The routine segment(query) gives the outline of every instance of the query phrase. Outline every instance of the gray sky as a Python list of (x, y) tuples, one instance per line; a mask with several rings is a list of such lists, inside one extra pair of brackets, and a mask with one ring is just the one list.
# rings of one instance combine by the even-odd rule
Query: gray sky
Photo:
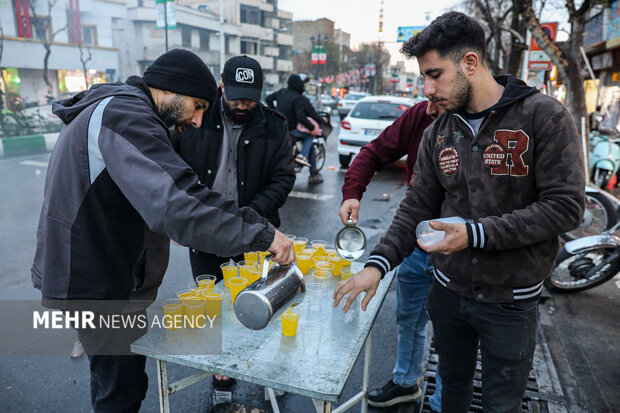
[[(380, 0), (279, 0), (278, 8), (293, 13), (293, 20), (313, 20), (318, 18), (325, 17), (335, 21), (336, 26), (351, 34), (351, 44), (353, 48), (362, 42), (376, 41), (378, 37), (378, 29)], [(457, 5), (460, 0), (384, 0), (384, 23), (383, 42), (396, 41), (397, 26), (418, 26), (425, 25), (439, 15)], [(425, 19), (428, 14), (429, 20)]]

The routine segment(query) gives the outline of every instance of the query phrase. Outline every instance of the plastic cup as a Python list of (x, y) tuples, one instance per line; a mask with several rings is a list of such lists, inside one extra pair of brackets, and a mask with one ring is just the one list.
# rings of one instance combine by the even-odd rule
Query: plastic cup
[(225, 263), (220, 265), (224, 279), (225, 287), (229, 287), (229, 285), (228, 281), (230, 278), (237, 277), (238, 275), (238, 269), (236, 264)]
[(206, 300), (202, 298), (196, 298), (185, 300), (183, 303), (185, 310), (186, 315), (188, 318), (188, 326), (195, 328), (203, 328), (205, 324), (205, 306)]
[(217, 317), (221, 317), (222, 293), (207, 292), (203, 292), (202, 296), (205, 300), (205, 313), (211, 320)]
[(295, 336), (298, 324), (299, 314), (291, 311), (291, 308), (284, 313), (280, 316), (281, 320), (282, 328), (282, 334), (285, 336)]
[(209, 274), (205, 274), (203, 275), (199, 275), (196, 279), (198, 286), (201, 290), (208, 290), (213, 291), (216, 280), (216, 276), (214, 275)]
[(294, 249), (296, 254), (301, 253), (304, 248), (306, 248), (306, 247), (308, 240), (307, 238), (299, 237), (297, 237), (294, 241)]
[(344, 260), (338, 255), (334, 255), (336, 256), (330, 256), (330, 261), (334, 266), (334, 267), (331, 271), (333, 276), (341, 276), (342, 271), (344, 264)]
[(318, 270), (322, 270), (329, 271), (330, 273), (335, 269), (335, 265), (329, 261), (315, 261), (315, 271)]
[(199, 295), (200, 295), (200, 291), (201, 289), (197, 282), (195, 281), (193, 281), (189, 283), (188, 282), (187, 289), (194, 291)]
[(313, 272), (313, 280), (317, 283), (325, 284), (329, 282), (332, 277), (332, 275), (330, 271), (326, 270), (320, 270), (318, 269)]
[(311, 298), (311, 307), (310, 305), (311, 312), (316, 312), (320, 310), (322, 306), (324, 298), (326, 294), (327, 289), (325, 284), (320, 283), (311, 283), (306, 285), (306, 295)]
[(175, 330), (179, 329), (182, 324), (184, 315), (184, 307), (182, 303), (180, 303), (178, 299), (168, 299), (164, 301), (163, 310), (164, 317), (163, 324), (165, 328), (171, 330)]
[[(199, 298), (199, 293), (195, 290), (185, 289), (183, 290), (182, 290), (177, 293), (177, 297), (180, 303), (183, 304), (186, 300), (195, 299)], [(185, 307), (184, 310), (185, 312)]]
[(262, 270), (258, 268), (256, 268), (249, 270), (249, 271), (246, 278), (248, 278), (248, 285), (249, 285), (261, 279), (262, 275)]
[(318, 256), (322, 256), (326, 255), (325, 250), (325, 246), (327, 245), (327, 241), (321, 240), (312, 240), (311, 243), (312, 247), (317, 249), (316, 250), (315, 257)]
[(258, 252), (259, 260), (258, 264), (262, 265), (264, 262), (265, 257), (271, 253), (268, 251), (260, 251)]
[(237, 265), (239, 269), (239, 276), (243, 278), (247, 278), (249, 282), (252, 277), (250, 272), (258, 268), (256, 261), (238, 261)]
[(326, 245), (325, 248), (325, 252), (327, 256), (332, 257), (337, 256), (338, 254), (335, 246), (333, 245)]
[(344, 268), (341, 272), (341, 280), (343, 281), (353, 276), (355, 274), (348, 270), (344, 270)]
[(310, 318), (311, 313), (311, 309), (313, 301), (313, 300), (314, 299), (307, 294), (306, 295), (301, 303), (296, 306), (296, 308), (301, 318), (306, 320)]
[(296, 235), (290, 234), (285, 234), (285, 236), (294, 241), (297, 238)]
[(298, 254), (296, 255), (297, 265), (298, 267), (302, 273), (303, 274), (307, 274), (309, 273), (313, 266), (312, 256), (307, 254)]
[(309, 355), (315, 355), (319, 354), (322, 335), (323, 326), (320, 322), (312, 321), (306, 321), (302, 323), (301, 330), (302, 342), (305, 353)]
[(239, 277), (235, 277), (237, 278), (230, 278), (229, 281), (229, 286), (231, 294), (231, 300), (233, 305), (237, 295), (245, 288), (248, 282), (248, 278)]
[(254, 252), (245, 252), (244, 255), (244, 259), (246, 262), (251, 261), (255, 262), (253, 263), (258, 263), (258, 252), (256, 251), (252, 251)]

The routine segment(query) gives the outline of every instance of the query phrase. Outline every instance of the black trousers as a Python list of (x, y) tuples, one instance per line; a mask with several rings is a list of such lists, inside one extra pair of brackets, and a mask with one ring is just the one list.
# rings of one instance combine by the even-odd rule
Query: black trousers
[[(77, 329), (78, 337), (84, 348), (90, 363), (91, 385), (91, 402), (95, 413), (137, 413), (140, 409), (141, 403), (145, 398), (148, 386), (148, 377), (145, 371), (146, 356), (130, 355), (130, 344), (148, 332), (146, 328), (120, 329)], [(146, 314), (145, 310), (131, 315)]]
[(484, 303), (465, 298), (434, 282), (427, 301), (427, 310), (433, 325), (435, 345), (440, 358), (439, 373), (443, 381), (442, 396), (442, 413), (464, 413), (469, 411), (473, 392), (473, 383), (478, 347), (480, 345), (482, 374), (482, 404), (484, 413), (519, 413), (523, 396), (525, 392), (534, 352), (538, 312), (538, 297), (528, 301), (520, 301), (508, 303)]
[[(191, 267), (194, 280), (200, 275), (209, 274), (216, 276), (216, 282), (220, 281), (224, 278), (220, 267), (221, 264), (229, 262), (231, 257), (221, 257), (217, 255), (203, 252), (190, 248), (189, 253)], [(244, 255), (239, 255), (232, 258), (234, 262), (238, 262), (244, 259)]]

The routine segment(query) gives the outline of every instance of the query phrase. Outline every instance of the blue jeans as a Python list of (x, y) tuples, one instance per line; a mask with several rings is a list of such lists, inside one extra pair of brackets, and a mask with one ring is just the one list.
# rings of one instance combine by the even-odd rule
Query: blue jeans
[(310, 174), (313, 175), (317, 173), (316, 162), (316, 155), (313, 144), (312, 146), (314, 137), (310, 134), (301, 132), (296, 129), (289, 131), (289, 135), (295, 139), (303, 141), (303, 145), (300, 154), (307, 158), (311, 164), (310, 169)]
[(442, 396), (442, 411), (452, 413), (468, 412), (471, 402), (478, 347), (479, 345), (482, 358), (482, 405), (484, 413), (508, 413), (519, 412), (523, 396), (525, 392), (534, 352), (538, 312), (538, 299), (505, 303), (482, 303), (463, 297), (436, 283), (431, 288), (426, 308), (433, 323), (435, 344), (440, 358), (439, 369), (443, 381)]
[[(396, 316), (398, 328), (398, 351), (396, 364), (393, 370), (393, 382), (401, 386), (406, 387), (412, 387), (423, 374), (423, 366), (428, 318), (424, 307), (433, 278), (433, 268), (428, 254), (417, 247), (410, 256), (404, 259), (398, 269), (397, 278), (397, 295)], [(439, 380), (439, 394), (441, 389)]]

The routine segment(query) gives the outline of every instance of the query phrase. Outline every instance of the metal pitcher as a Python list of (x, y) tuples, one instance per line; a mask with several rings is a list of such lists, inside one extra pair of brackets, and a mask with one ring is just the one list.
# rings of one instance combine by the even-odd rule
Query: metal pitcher
[(356, 260), (362, 256), (365, 250), (367, 240), (365, 234), (360, 228), (353, 224), (353, 220), (349, 219), (346, 226), (340, 229), (335, 238), (335, 244), (338, 254), (343, 258), (350, 261)]
[(235, 315), (244, 326), (254, 330), (260, 330), (267, 326), (271, 320), (276, 318), (289, 307), (301, 303), (305, 295), (306, 287), (303, 275), (295, 263), (283, 266), (277, 264), (269, 271), (270, 256), (266, 256), (264, 260), (262, 277), (239, 293), (236, 298), (234, 304)]

